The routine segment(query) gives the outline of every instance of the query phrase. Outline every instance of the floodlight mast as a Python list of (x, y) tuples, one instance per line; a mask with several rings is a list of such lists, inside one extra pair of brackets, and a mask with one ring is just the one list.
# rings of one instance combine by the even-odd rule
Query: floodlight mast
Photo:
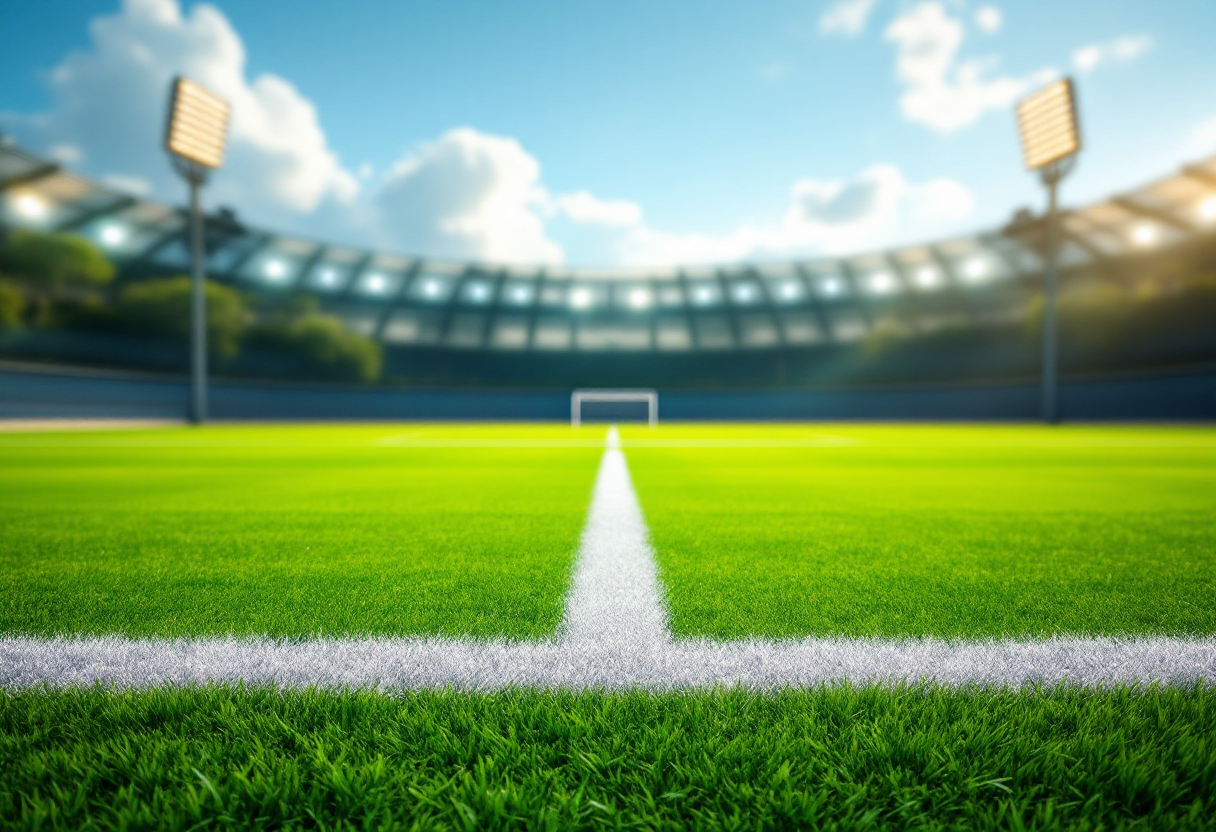
[(1073, 168), (1081, 145), (1076, 106), (1075, 88), (1072, 79), (1066, 78), (1053, 83), (1022, 100), (1016, 107), (1024, 161), (1028, 170), (1037, 170), (1048, 193), (1048, 205), (1044, 223), (1042, 350), (1042, 381), (1041, 402), (1042, 420), (1049, 425), (1059, 422), (1058, 387), (1058, 358), (1057, 311), (1059, 232), (1058, 188), (1061, 181)]
[(190, 193), (191, 311), (191, 379), (190, 420), (201, 425), (207, 418), (206, 374), (207, 370), (206, 319), (203, 221), (200, 205), (200, 191), (212, 171), (221, 167), (225, 148), (229, 110), (229, 104), (188, 79), (179, 76), (171, 83), (169, 110), (166, 126), (165, 145), (175, 169), (189, 185)]

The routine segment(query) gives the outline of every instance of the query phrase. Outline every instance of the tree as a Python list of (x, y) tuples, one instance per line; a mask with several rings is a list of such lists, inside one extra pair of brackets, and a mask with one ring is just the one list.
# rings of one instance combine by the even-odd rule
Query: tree
[[(171, 278), (151, 280), (129, 285), (123, 289), (118, 306), (119, 315), (130, 327), (138, 331), (185, 339), (190, 333), (191, 278), (185, 275)], [(208, 350), (220, 357), (231, 358), (239, 352), (241, 341), (251, 317), (242, 296), (231, 288), (206, 280), (204, 287), (207, 311), (206, 321)]]
[(328, 378), (369, 382), (379, 379), (383, 355), (380, 345), (371, 339), (348, 329), (340, 319), (331, 315), (308, 313), (300, 316), (285, 324), (275, 324), (264, 327), (261, 334), (268, 342), (296, 353)]
[(57, 297), (67, 288), (104, 286), (114, 278), (115, 267), (96, 246), (86, 238), (73, 234), (20, 230), (15, 232), (4, 247), (3, 258), (15, 276), (35, 289), (44, 296)]
[(18, 327), (22, 322), (26, 307), (26, 301), (23, 291), (13, 282), (8, 280), (0, 279), (0, 327)]

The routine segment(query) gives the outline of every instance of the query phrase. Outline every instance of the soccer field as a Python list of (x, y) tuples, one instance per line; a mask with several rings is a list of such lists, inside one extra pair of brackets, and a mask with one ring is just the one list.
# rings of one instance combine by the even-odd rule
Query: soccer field
[(381, 426), (172, 428), (102, 432), (0, 434), (0, 817), (5, 825), (75, 828), (376, 824), (387, 818), (423, 826), (916, 826), (932, 817), (944, 826), (1205, 826), (1216, 807), (1216, 435), (1209, 428), (778, 425), (628, 426), (386, 425)]

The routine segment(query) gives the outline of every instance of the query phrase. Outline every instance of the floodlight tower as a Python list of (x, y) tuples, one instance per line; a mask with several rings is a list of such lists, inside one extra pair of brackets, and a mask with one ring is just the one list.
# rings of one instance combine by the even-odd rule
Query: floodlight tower
[(1042, 326), (1042, 416), (1044, 423), (1055, 424), (1059, 418), (1057, 395), (1057, 338), (1056, 301), (1058, 277), (1059, 222), (1057, 194), (1059, 183), (1072, 169), (1081, 146), (1074, 85), (1071, 79), (1065, 78), (1047, 86), (1019, 102), (1017, 111), (1023, 156), (1027, 170), (1038, 171), (1048, 191), (1048, 210), (1045, 218), (1044, 265), (1044, 302)]
[(221, 168), (225, 149), (229, 112), (229, 104), (193, 81), (179, 76), (171, 84), (169, 113), (166, 126), (165, 146), (177, 171), (190, 185), (190, 228), (192, 276), (191, 311), (191, 421), (199, 425), (205, 421), (207, 412), (206, 391), (206, 324), (203, 228), (199, 194), (211, 171)]

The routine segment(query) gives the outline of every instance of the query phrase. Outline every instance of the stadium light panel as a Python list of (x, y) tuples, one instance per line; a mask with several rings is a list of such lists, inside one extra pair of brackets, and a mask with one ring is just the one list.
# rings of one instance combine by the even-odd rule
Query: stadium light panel
[(793, 281), (788, 281), (783, 283), (780, 289), (780, 297), (786, 301), (793, 301), (798, 299), (801, 295), (801, 288), (797, 282)]
[(636, 310), (643, 310), (647, 308), (652, 304), (653, 300), (650, 290), (639, 288), (632, 289), (628, 296), (628, 302), (630, 307)]
[(755, 287), (750, 284), (745, 283), (734, 286), (733, 294), (736, 301), (744, 304), (751, 303), (756, 297), (756, 292)]
[(370, 292), (378, 294), (384, 291), (387, 287), (387, 281), (381, 274), (372, 274), (367, 281), (367, 287)]
[(229, 115), (229, 104), (200, 85), (186, 78), (179, 77), (174, 81), (165, 141), (166, 149), (180, 158), (209, 169), (218, 169), (223, 164)]
[(837, 297), (843, 292), (843, 283), (839, 278), (831, 277), (823, 280), (820, 284), (820, 290), (823, 295), (827, 297)]
[(1024, 162), (1027, 170), (1039, 170), (1077, 153), (1082, 146), (1076, 113), (1074, 88), (1071, 79), (1062, 79), (1047, 86), (1022, 100), (1017, 107), (1017, 112)]
[(893, 277), (889, 273), (881, 272), (872, 276), (869, 281), (869, 289), (876, 294), (886, 294), (892, 291), (895, 287), (895, 282)]
[(593, 297), (591, 290), (586, 288), (576, 288), (570, 294), (570, 305), (576, 309), (587, 309), (592, 305)]
[(268, 278), (274, 281), (282, 280), (286, 275), (287, 270), (286, 265), (282, 260), (275, 259), (267, 261), (264, 268), (265, 273)]
[(1135, 227), (1132, 233), (1132, 239), (1135, 244), (1142, 247), (1152, 246), (1157, 241), (1158, 235), (1156, 227), (1149, 223), (1143, 223)]
[(468, 290), (468, 296), (474, 303), (485, 303), (489, 298), (489, 288), (483, 283), (477, 282), (469, 285)]
[(712, 288), (706, 286), (702, 286), (695, 289), (693, 295), (694, 301), (701, 305), (707, 305), (713, 302), (715, 298), (715, 294)]
[(128, 234), (126, 228), (120, 225), (113, 223), (109, 223), (100, 228), (99, 237), (103, 245), (110, 248), (121, 246), (127, 239)]
[(325, 268), (319, 274), (319, 281), (321, 285), (327, 288), (332, 288), (336, 286), (338, 282), (338, 274), (333, 268)]
[(988, 276), (989, 270), (989, 264), (983, 258), (973, 258), (966, 263), (964, 267), (964, 275), (972, 282), (977, 282), (981, 281)]
[(429, 299), (436, 299), (440, 294), (442, 288), (437, 280), (429, 279), (424, 282), (422, 286), (422, 290), (425, 297)]
[(515, 286), (510, 293), (511, 300), (515, 303), (520, 305), (527, 304), (531, 299), (532, 294), (530, 287), (524, 286)]
[(1205, 222), (1216, 222), (1216, 197), (1208, 197), (1201, 202), (1198, 209), (1198, 214), (1201, 220)]
[(915, 272), (915, 281), (918, 286), (925, 289), (930, 289), (935, 288), (941, 284), (941, 276), (938, 270), (930, 266), (923, 266)]
[(24, 193), (15, 197), (14, 208), (18, 215), (28, 220), (37, 221), (44, 219), (49, 215), (50, 209), (49, 205), (43, 198), (31, 193)]

